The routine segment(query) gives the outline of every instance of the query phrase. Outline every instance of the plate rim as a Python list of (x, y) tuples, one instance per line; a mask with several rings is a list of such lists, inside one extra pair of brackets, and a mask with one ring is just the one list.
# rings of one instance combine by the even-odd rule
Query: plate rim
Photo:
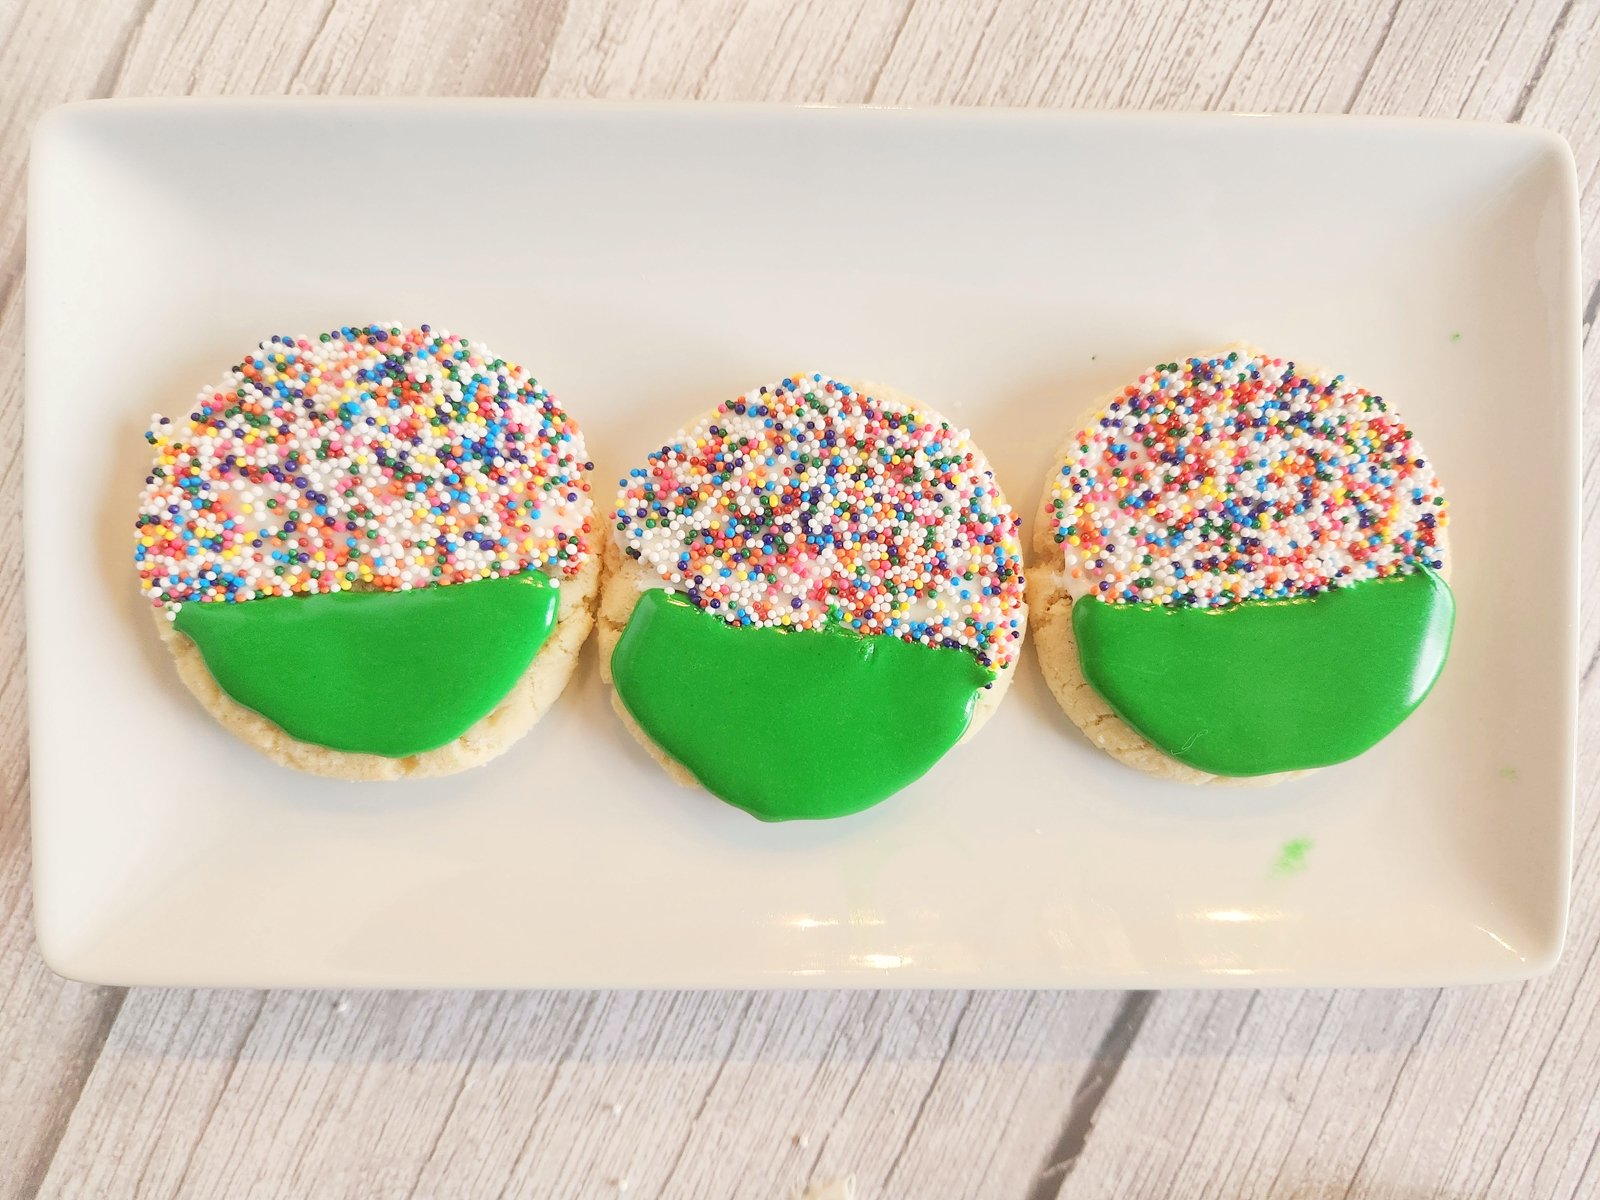
[[(91, 99), (61, 104), (43, 113), (32, 132), (27, 193), (30, 218), (47, 187), (47, 173), (36, 165), (55, 139), (69, 134), (75, 125), (149, 114), (168, 119), (175, 113), (356, 111), (371, 113), (441, 110), (662, 119), (697, 122), (716, 117), (849, 120), (870, 119), (1159, 126), (1233, 128), (1244, 122), (1323, 128), (1353, 127), (1456, 138), (1496, 137), (1526, 142), (1554, 164), (1555, 199), (1561, 204), (1561, 308), (1552, 359), (1563, 380), (1562, 395), (1551, 403), (1566, 435), (1581, 434), (1583, 410), (1581, 317), (1580, 228), (1576, 166), (1570, 146), (1560, 133), (1534, 126), (1441, 118), (1362, 115), (944, 106), (792, 104), (472, 97), (431, 98), (238, 96), (209, 98), (166, 97)], [(1553, 736), (1562, 749), (1563, 763), (1556, 856), (1564, 867), (1544, 891), (1554, 919), (1529, 932), (1537, 945), (1518, 968), (1492, 978), (1507, 980), (1533, 978), (1558, 965), (1570, 923), (1577, 760), (1581, 575), (1582, 437), (1568, 435), (1560, 492), (1564, 504), (1566, 560), (1561, 569), (1562, 627), (1558, 635), (1568, 675)], [(815, 981), (790, 975), (700, 984), (709, 987), (1203, 987), (1351, 985), (1349, 978), (1321, 978), (1309, 971), (1198, 980), (1193, 973), (1032, 984), (947, 973), (947, 978), (902, 985), (878, 972), (856, 977), (831, 969)], [(84, 947), (60, 945), (49, 928), (48, 851), (35, 819), (30, 821), (35, 936), (42, 957), (56, 974), (95, 983), (129, 983), (97, 974)], [(27, 510), (39, 487), (37, 411), (44, 403), (36, 363), (44, 354), (35, 322), (25, 321), (23, 497)], [(23, 517), (25, 632), (47, 600), (30, 563), (42, 555), (36, 523)], [(41, 301), (45, 286), (36, 267), (45, 238), (45, 222), (30, 219), (26, 239), (25, 311)], [(30, 765), (40, 760), (40, 729), (48, 720), (31, 685), (27, 703)], [(1425, 979), (1353, 984), (1357, 986), (1409, 986), (1486, 981), (1493, 974), (1477, 967), (1456, 980), (1431, 972)], [(314, 981), (279, 979), (267, 984), (230, 983), (221, 986), (352, 986), (349, 980)], [(38, 639), (29, 635), (25, 655), (31, 679), (44, 667)], [(443, 980), (420, 983), (387, 979), (368, 986), (463, 986)], [(29, 814), (39, 812), (41, 789), (30, 779)], [(145, 980), (191, 986), (219, 986), (200, 980), (162, 979)], [(532, 987), (541, 985), (510, 981), (470, 986)]]

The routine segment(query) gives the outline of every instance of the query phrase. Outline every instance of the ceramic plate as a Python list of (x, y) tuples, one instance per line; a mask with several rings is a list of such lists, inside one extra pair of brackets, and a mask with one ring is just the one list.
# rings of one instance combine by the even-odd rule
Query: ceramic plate
[[(1557, 960), (1565, 918), (1574, 740), (1579, 336), (1575, 172), (1558, 137), (1520, 128), (1375, 120), (810, 109), (321, 101), (94, 103), (55, 111), (36, 132), (29, 221), (26, 538), (37, 923), (44, 956), (62, 974), (117, 984), (468, 986), (1093, 986), (1423, 984), (1522, 978)], [(505, 758), (458, 778), (378, 786), (319, 781), (276, 767), (221, 731), (181, 687), (137, 593), (129, 541), (150, 413), (176, 411), (263, 336), (376, 319), (425, 322), (467, 334), (532, 367), (587, 429), (602, 504), (623, 470), (712, 403), (801, 368), (894, 384), (972, 428), (1020, 511), (1033, 513), (1052, 450), (1092, 400), (1154, 363), (1240, 339), (1342, 371), (1393, 400), (1423, 438), (1452, 498), (1457, 641), (1437, 690), (1396, 734), (1363, 758), (1278, 788), (1194, 790), (1137, 775), (1092, 749), (1052, 703), (1029, 651), (1000, 715), (917, 784), (867, 813), (827, 823), (769, 826), (665, 778), (610, 714), (591, 649), (558, 708)]]

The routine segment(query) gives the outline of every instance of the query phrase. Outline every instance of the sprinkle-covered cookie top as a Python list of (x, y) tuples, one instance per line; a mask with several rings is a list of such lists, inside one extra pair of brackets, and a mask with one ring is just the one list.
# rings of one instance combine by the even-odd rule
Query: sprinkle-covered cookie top
[(1017, 656), (1023, 583), (1017, 520), (966, 433), (899, 403), (882, 401), (819, 374), (796, 375), (734, 399), (654, 453), (624, 480), (616, 514), (618, 539), (626, 554), (651, 566), (666, 584), (732, 625), (812, 629), (831, 624), (866, 634), (968, 650), (987, 666), (1006, 666)]
[(339, 329), (313, 337), (272, 336), (214, 387), (203, 389), (187, 417), (155, 417), (147, 438), (156, 451), (137, 515), (135, 558), (145, 594), (171, 615), (181, 604), (333, 592), (354, 588), (400, 590), (536, 571), (571, 576), (587, 557), (591, 507), (584, 442), (579, 429), (522, 367), (495, 357), (485, 346), (441, 331), (377, 324)]
[(1300, 372), (1294, 363), (1246, 351), (1159, 365), (1128, 387), (1080, 433), (1054, 481), (1050, 515), (1056, 541), (1064, 547), (1067, 586), (1075, 596), (1093, 595), (1111, 602), (1142, 602), (1205, 607), (1250, 600), (1306, 596), (1343, 585), (1441, 565), (1440, 533), (1448, 518), (1438, 480), (1419, 443), (1380, 398), (1335, 376)]

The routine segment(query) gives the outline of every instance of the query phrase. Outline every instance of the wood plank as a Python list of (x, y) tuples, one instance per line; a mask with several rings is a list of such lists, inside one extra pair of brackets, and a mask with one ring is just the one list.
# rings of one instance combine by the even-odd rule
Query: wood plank
[(331, 94), (336, 95), (528, 95), (537, 87), (566, 6), (559, 0), (524, 5), (514, 0), (474, 0), (469, 4), (438, 0), (385, 7), (370, 0), (266, 0), (229, 0), (225, 3), (197, 3), (193, 0), (156, 0), (142, 31), (132, 46), (118, 94), (135, 95)]
[[(597, 1194), (694, 1194), (732, 1172), (760, 1196), (828, 1182), (854, 1171), (915, 1178), (922, 1158), (906, 1147), (945, 1139), (922, 1122), (981, 1094), (994, 1146), (1020, 1149), (978, 1169), (1025, 1180), (1036, 1168), (1033, 1142), (1050, 1137), (1116, 998), (807, 995), (599, 996), (230, 994), (136, 991), (117, 1024), (68, 1128), (41, 1196), (280, 1193), (314, 1187), (330, 1195), (477, 1195), (502, 1189)], [(417, 62), (437, 51), (417, 20), (376, 35), (376, 6), (337, 4), (315, 23), (283, 6), (228, 5), (220, 14), (159, 0), (129, 51), (123, 86), (146, 93), (259, 90), (384, 91), (401, 71), (418, 90), (446, 93), (488, 76), (499, 93), (772, 96), (793, 99), (864, 99), (897, 27), (858, 19), (827, 38), (782, 39), (782, 28), (729, 11), (727, 44), (702, 36), (689, 59), (655, 40), (660, 10), (584, 11), (562, 26), (547, 61), (518, 53), (511, 6), (488, 6), (479, 37), (447, 40), (436, 71)], [(264, 47), (240, 63), (227, 53), (230, 42)]]
[(638, 4), (573, 5), (564, 22), (539, 94), (547, 97), (608, 99), (782, 101), (796, 103), (860, 103), (872, 97), (872, 85), (893, 45), (908, 2), (867, 5), (812, 0), (785, 8), (723, 0), (690, 10), (672, 0), (644, 0)]
[(1220, 3), (1188, 4), (1180, 11), (1157, 5), (1087, 6), (1074, 10), (1042, 0), (1002, 0), (991, 7), (917, 4), (913, 9), (873, 93), (874, 101), (897, 104), (991, 104), (1062, 107), (1209, 107), (1221, 92), (1268, 3), (1264, 0), (1235, 5)]
[(1566, 25), (1572, 9), (1564, 0), (1476, 0), (1468, 4), (1436, 2), (1399, 6), (1384, 40), (1349, 107), (1350, 112), (1506, 121), (1519, 119), (1526, 87), (1540, 69), (1554, 36)]
[(272, 994), (134, 991), (82, 1098), (40, 1196), (302, 1194), (313, 1184), (334, 1196), (611, 1194), (624, 1182), (640, 1195), (703, 1196), (745, 1180), (751, 1195), (785, 1195), (851, 1173), (869, 1194), (936, 1195), (955, 1181), (970, 1195), (1024, 1194), (1038, 1170), (1037, 1148), (1052, 1136), (1118, 1002), (1117, 994), (914, 993)]
[[(1059, 1191), (1064, 1198), (1112, 1195), (1348, 1196), (1584, 1197), (1600, 1188), (1600, 875), (1600, 671), (1583, 688), (1574, 909), (1565, 963), (1552, 975), (1520, 986), (1403, 993), (1289, 992), (1234, 996), (1172, 994), (1160, 997), (1098, 1120), (1095, 1134)], [(1596, 5), (1579, 4), (1529, 13), (1524, 27), (1494, 26), (1482, 72), (1468, 71), (1470, 54), (1447, 48), (1448, 72), (1437, 79), (1414, 67), (1432, 30), (1454, 39), (1447, 24), (1404, 12), (1357, 103), (1371, 112), (1449, 112), (1489, 118), (1522, 117), (1562, 132), (1573, 146), (1580, 169), (1587, 240), (1586, 295), (1598, 295), (1595, 237), (1600, 209), (1600, 69), (1595, 53)], [(1585, 345), (1585, 517), (1600, 509), (1600, 336), (1591, 329)], [(1593, 661), (1600, 639), (1594, 598), (1600, 585), (1600, 525), (1585, 519), (1584, 662)], [(1492, 14), (1485, 11), (1460, 26), (1489, 30)], [(1379, 94), (1379, 81), (1393, 81), (1394, 93)], [(1510, 86), (1520, 74), (1531, 87)]]
[[(717, 1194), (732, 1179), (753, 1181), (748, 1194), (790, 1195), (801, 1182), (815, 1184), (850, 1173), (866, 1196), (1025, 1196), (1041, 1166), (1038, 1147), (1052, 1140), (1120, 1002), (1120, 993), (977, 993), (962, 996), (883, 993), (862, 1009), (855, 1029), (828, 1044), (816, 1039), (812, 1052), (792, 1056), (780, 1042), (766, 1040), (752, 1056), (735, 1053), (697, 1116), (663, 1197), (698, 1197)], [(787, 1171), (772, 1170), (774, 1146), (784, 1149)]]
[(38, 958), (33, 942), (27, 818), (28, 773), (21, 550), (22, 312), (23, 227), (28, 139), (38, 114), (61, 100), (106, 92), (140, 17), (135, 0), (97, 5), (74, 22), (72, 37), (62, 37), (61, 10), (46, 0), (0, 8), (0, 1195), (29, 1196), (36, 1190), (77, 1096), (121, 1003), (121, 990), (83, 986), (54, 977)]
[[(1159, 997), (1097, 1120), (1095, 1133), (1058, 1193), (1065, 1200), (1113, 1195), (1345, 1196), (1583, 1197), (1594, 1194), (1596, 1149), (1600, 1144), (1600, 1012), (1599, 916), (1591, 899), (1600, 889), (1595, 813), (1600, 781), (1591, 779), (1580, 797), (1587, 816), (1580, 840), (1577, 907), (1566, 965), (1552, 975), (1520, 986), (1397, 992), (1175, 993)], [(1591, 758), (1600, 741), (1600, 706), (1589, 703), (1583, 744)]]
[[(1599, 1189), (1592, 959), (1524, 987), (1446, 992), (1171, 995), (1156, 999), (1119, 1073), (1092, 1058), (1115, 1031), (1120, 997), (1060, 994), (262, 994), (135, 991), (117, 1015), (118, 995), (54, 981), (33, 956), (26, 906), (19, 610), (0, 606), (0, 787), (0, 951), (0, 1141), (21, 1131), (21, 1154), (0, 1154), (0, 1195), (176, 1195), (388, 1195), (579, 1194), (788, 1196), (855, 1172), (868, 1195), (1060, 1195), (1159, 1194), (1583, 1195)], [(865, 5), (818, 0), (785, 9), (720, 0), (691, 11), (666, 0), (573, 5), (486, 0), (383, 6), (376, 0), (176, 0), (69, 7), (33, 0), (0, 50), (0, 202), (0, 285), (18, 279), (21, 163), (34, 114), (53, 99), (86, 94), (406, 93), (1277, 109), (1519, 117), (1566, 133), (1583, 174), (1587, 296), (1600, 278), (1600, 95), (1595, 2), (1326, 5), (1300, 0), (1063, 8), (1040, 0)], [(0, 602), (16, 588), (18, 306), (0, 290)], [(1573, 947), (1596, 945), (1596, 869), (1581, 855)], [(1589, 420), (1586, 512), (1600, 507), (1600, 421)], [(1594, 682), (1585, 690), (1584, 763), (1600, 761)], [(1600, 621), (1591, 602), (1583, 618), (1586, 662), (1600, 649)], [(1584, 795), (1583, 846), (1595, 844), (1593, 792)], [(1600, 379), (1600, 337), (1590, 336), (1587, 378)], [(1596, 522), (1586, 522), (1590, 585), (1595, 581)]]

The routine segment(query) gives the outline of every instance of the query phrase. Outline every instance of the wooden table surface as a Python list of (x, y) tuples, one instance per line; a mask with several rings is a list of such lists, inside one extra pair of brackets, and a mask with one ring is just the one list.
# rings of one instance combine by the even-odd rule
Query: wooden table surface
[[(650, 3), (537, 0), (0, 0), (0, 956), (0, 1197), (408, 1197), (553, 1196), (787, 1197), (854, 1175), (860, 1197), (1396, 1197), (1587, 1197), (1600, 1195), (1600, 854), (1594, 853), (1600, 732), (1593, 519), (1586, 521), (1582, 707), (1574, 911), (1566, 957), (1553, 975), (1522, 985), (1442, 990), (1135, 993), (413, 993), (211, 992), (87, 987), (53, 977), (34, 951), (30, 915), (20, 473), (26, 143), (37, 116), (61, 100), (104, 96), (258, 94), (472, 95), (1358, 112), (1527, 122), (1562, 132), (1574, 149), (1583, 196), (1585, 321), (1600, 302), (1600, 0), (1314, 3), (1310, 0), (1198, 0), (1071, 7), (1042, 0)], [(1585, 516), (1594, 505), (1600, 336), (1586, 328)]]

